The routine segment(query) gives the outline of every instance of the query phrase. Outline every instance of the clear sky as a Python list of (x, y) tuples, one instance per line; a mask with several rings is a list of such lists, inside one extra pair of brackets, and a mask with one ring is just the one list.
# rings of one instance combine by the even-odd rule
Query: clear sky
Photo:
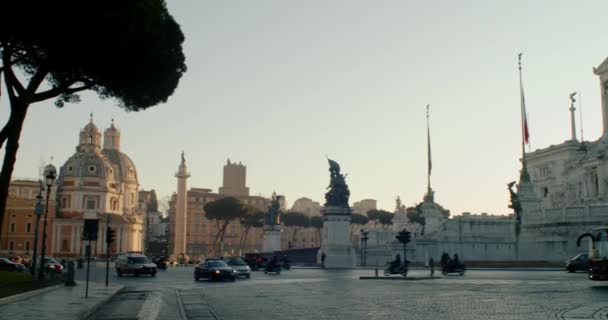
[[(188, 71), (167, 103), (142, 112), (125, 112), (111, 100), (102, 101), (92, 94), (85, 94), (81, 103), (57, 109), (49, 101), (31, 106), (24, 128), (14, 176), (36, 178), (41, 161), (54, 157), (54, 164), (60, 166), (75, 152), (79, 131), (87, 122), (92, 111), (96, 125), (107, 129), (113, 117), (122, 132), (122, 149), (137, 165), (141, 189), (156, 189), (161, 197), (177, 190), (174, 176), (184, 149), (191, 176), (189, 185), (217, 189), (221, 184), (223, 167), (227, 158), (247, 164), (247, 182), (253, 194), (269, 195), (274, 191), (285, 194), (289, 203), (303, 196), (322, 202), (329, 177), (325, 154), (341, 164), (351, 190), (351, 203), (365, 198), (378, 199), (380, 207), (391, 210), (398, 194), (407, 206), (421, 201), (426, 188), (426, 145), (425, 106), (430, 103), (433, 166), (432, 181), (437, 201), (457, 215), (463, 212), (501, 214), (509, 213), (506, 183), (518, 179), (521, 134), (520, 125), (517, 53), (523, 52), (524, 79), (529, 116), (532, 150), (569, 139), (569, 92), (581, 91), (585, 139), (597, 139), (601, 131), (599, 80), (591, 71), (608, 56), (607, 1), (460, 1), (318, 0), (296, 1), (274, 0), (167, 0), (170, 11), (183, 28)], [(3, 95), (0, 104), (6, 119), (6, 99)]]

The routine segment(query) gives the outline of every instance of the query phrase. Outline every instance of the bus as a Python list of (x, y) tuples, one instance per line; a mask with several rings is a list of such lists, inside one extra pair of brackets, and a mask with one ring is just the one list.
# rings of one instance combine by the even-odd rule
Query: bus
[(598, 228), (594, 228), (591, 232), (580, 235), (577, 240), (577, 246), (580, 247), (581, 241), (586, 238), (590, 239), (589, 243), (588, 254), (589, 267), (588, 272), (588, 280), (603, 281), (608, 280), (608, 227), (600, 227)]

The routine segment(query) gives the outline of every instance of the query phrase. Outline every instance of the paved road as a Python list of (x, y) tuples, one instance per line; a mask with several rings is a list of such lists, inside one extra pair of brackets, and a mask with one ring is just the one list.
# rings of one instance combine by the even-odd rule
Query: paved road
[[(173, 268), (154, 277), (117, 277), (113, 271), (109, 280), (126, 286), (125, 290), (97, 313), (94, 319), (102, 320), (135, 319), (275, 319), (482, 319), (608, 319), (608, 284), (587, 281), (584, 273), (571, 274), (559, 271), (469, 271), (463, 276), (446, 276), (440, 279), (411, 281), (359, 280), (359, 276), (373, 274), (372, 270), (345, 270), (293, 269), (278, 276), (254, 272), (251, 279), (232, 282), (193, 282), (191, 267)], [(100, 264), (91, 274), (91, 280), (103, 282), (106, 276)], [(411, 276), (427, 276), (425, 271), (413, 271)]]

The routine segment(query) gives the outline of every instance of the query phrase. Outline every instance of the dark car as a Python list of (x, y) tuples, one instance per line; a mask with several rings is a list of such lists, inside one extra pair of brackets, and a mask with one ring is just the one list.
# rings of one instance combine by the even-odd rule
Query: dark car
[(588, 254), (586, 253), (580, 253), (573, 258), (569, 260), (566, 261), (566, 268), (569, 272), (573, 272), (581, 270), (585, 271), (589, 271)]
[(268, 262), (268, 258), (263, 255), (264, 254), (256, 253), (246, 253), (243, 259), (246, 264), (254, 271), (265, 268)]
[[(62, 273), (65, 271), (63, 265), (55, 259), (54, 258), (45, 256), (44, 261), (44, 266), (45, 272), (52, 273)], [(37, 260), (35, 268), (38, 269), (40, 268), (40, 261), (41, 257), (39, 255)], [(32, 269), (33, 258), (28, 266), (28, 267)]]
[(27, 268), (22, 264), (17, 263), (13, 262), (8, 259), (4, 258), (0, 258), (0, 271), (21, 272), (26, 272)]
[(237, 278), (237, 273), (235, 269), (227, 265), (224, 261), (220, 260), (208, 260), (196, 266), (194, 272), (194, 276), (195, 282), (202, 278), (213, 280), (229, 280), (233, 281)]

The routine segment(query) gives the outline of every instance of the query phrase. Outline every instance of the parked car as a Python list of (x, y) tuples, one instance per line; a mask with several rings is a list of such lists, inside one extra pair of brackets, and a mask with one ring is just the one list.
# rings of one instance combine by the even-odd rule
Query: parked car
[(250, 278), (250, 274), (251, 268), (246, 264), (242, 258), (238, 257), (226, 257), (222, 259), (222, 260), (226, 262), (226, 264), (236, 270), (237, 276), (242, 276), (246, 278)]
[(0, 258), (0, 271), (19, 272), (27, 272), (27, 268), (22, 264), (13, 262), (8, 259), (4, 258)]
[(147, 256), (138, 254), (131, 254), (127, 255), (119, 255), (116, 260), (115, 266), (117, 274), (120, 278), (124, 274), (131, 274), (137, 277), (137, 276), (145, 274), (155, 277), (157, 272), (157, 267)]
[(247, 263), (251, 269), (251, 270), (256, 271), (260, 269), (264, 269), (265, 268), (267, 263), (268, 263), (268, 258), (263, 255), (264, 254), (256, 253), (246, 253), (243, 259), (245, 263)]
[(586, 253), (580, 253), (573, 258), (566, 261), (566, 268), (568, 272), (573, 272), (581, 270), (586, 271), (590, 270), (589, 269), (588, 254)]
[[(45, 256), (44, 261), (44, 268), (46, 272), (56, 273), (60, 273), (64, 272), (64, 267), (55, 259), (54, 258)], [(40, 261), (42, 257), (38, 256), (36, 263), (38, 265), (34, 266), (37, 271), (40, 267)], [(33, 259), (32, 259), (29, 265), (30, 268), (32, 268)]]
[(194, 272), (194, 277), (195, 281), (199, 281), (199, 279), (204, 278), (211, 280), (229, 280), (234, 281), (237, 275), (237, 271), (233, 268), (227, 265), (224, 261), (220, 260), (208, 260), (196, 266)]

